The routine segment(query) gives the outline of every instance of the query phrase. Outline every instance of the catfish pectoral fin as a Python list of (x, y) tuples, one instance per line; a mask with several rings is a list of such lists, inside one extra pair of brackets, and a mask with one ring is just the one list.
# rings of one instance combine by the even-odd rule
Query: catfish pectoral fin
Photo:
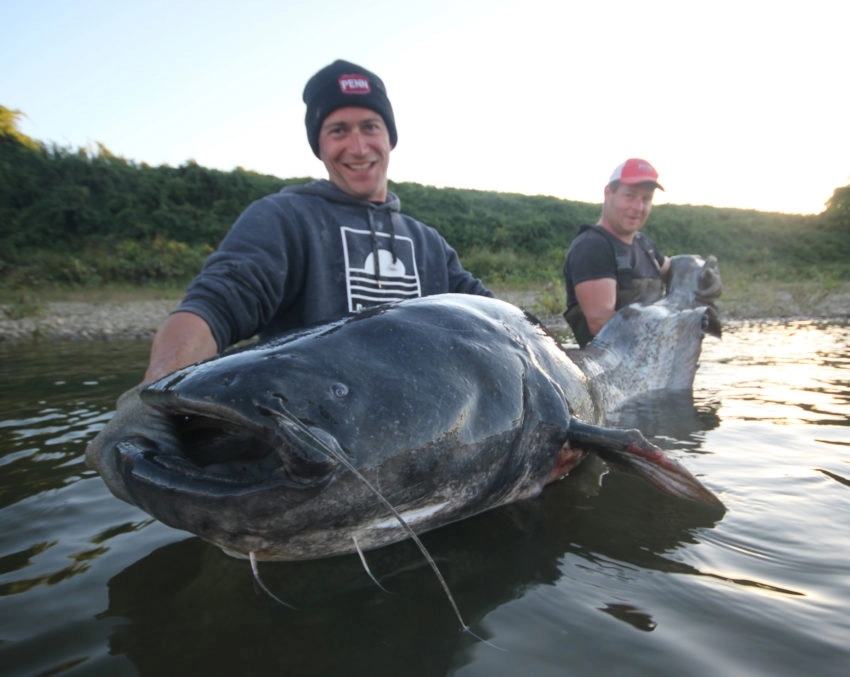
[(627, 430), (602, 427), (584, 423), (574, 418), (570, 421), (568, 441), (572, 447), (595, 453), (613, 466), (641, 477), (663, 491), (672, 495), (725, 510), (721, 501), (684, 467), (666, 455), (663, 450), (650, 442), (636, 429)]

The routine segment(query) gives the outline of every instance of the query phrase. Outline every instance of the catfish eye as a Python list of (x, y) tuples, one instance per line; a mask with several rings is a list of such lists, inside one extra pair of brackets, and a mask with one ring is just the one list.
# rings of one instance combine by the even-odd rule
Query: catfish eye
[(345, 384), (339, 383), (335, 383), (331, 388), (333, 395), (338, 398), (342, 398), (346, 396), (349, 392), (349, 388)]

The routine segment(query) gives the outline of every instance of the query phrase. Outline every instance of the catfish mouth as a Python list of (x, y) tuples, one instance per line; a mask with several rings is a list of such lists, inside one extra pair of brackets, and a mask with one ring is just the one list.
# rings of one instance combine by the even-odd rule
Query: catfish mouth
[(280, 487), (306, 489), (326, 484), (338, 464), (334, 454), (341, 450), (337, 441), (329, 432), (295, 417), (281, 407), (269, 408), (256, 402), (251, 405), (256, 415), (250, 416), (212, 401), (183, 398), (173, 392), (145, 391), (143, 400), (166, 415), (174, 437), (166, 440), (174, 444), (158, 446), (148, 440), (119, 446), (124, 474), (147, 483), (189, 493), (218, 494), (250, 493)]

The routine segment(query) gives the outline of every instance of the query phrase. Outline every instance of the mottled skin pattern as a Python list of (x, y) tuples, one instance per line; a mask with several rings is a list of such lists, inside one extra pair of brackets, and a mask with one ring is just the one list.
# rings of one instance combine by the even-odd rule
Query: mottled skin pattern
[(547, 483), (565, 474), (589, 452), (595, 452), (679, 495), (711, 503), (717, 500), (691, 476), (637, 434), (596, 427), (624, 400), (657, 389), (691, 389), (704, 332), (718, 333), (716, 316), (700, 292), (720, 283), (715, 264), (693, 257), (674, 257), (673, 280), (669, 296), (651, 307), (625, 307), (584, 351), (565, 351), (539, 323), (514, 306), (495, 299), (462, 295), (433, 296), (388, 306), (181, 370), (151, 385), (141, 394), (145, 402), (173, 416), (181, 442), (181, 452), (155, 450), (126, 441), (112, 457), (92, 459), (114, 492), (169, 525), (195, 533), (232, 554), (275, 560), (311, 559), (350, 552), (382, 546), (408, 537), (398, 520), (376, 496), (377, 490), (418, 533), (539, 493)]

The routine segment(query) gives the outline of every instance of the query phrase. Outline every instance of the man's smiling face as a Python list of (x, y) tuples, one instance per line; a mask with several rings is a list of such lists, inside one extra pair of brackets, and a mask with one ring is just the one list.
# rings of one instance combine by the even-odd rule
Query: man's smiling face
[(645, 224), (651, 211), (655, 188), (654, 184), (644, 183), (636, 185), (629, 185), (621, 184), (613, 189), (610, 183), (605, 189), (605, 197), (602, 216), (600, 222), (607, 230), (623, 241), (631, 244), (635, 235)]
[(323, 122), (319, 136), (320, 158), (327, 169), (330, 181), (347, 194), (366, 201), (385, 202), (387, 194), (387, 173), (391, 148), (388, 129), (382, 117), (370, 109), (358, 107), (345, 107), (333, 111)]

